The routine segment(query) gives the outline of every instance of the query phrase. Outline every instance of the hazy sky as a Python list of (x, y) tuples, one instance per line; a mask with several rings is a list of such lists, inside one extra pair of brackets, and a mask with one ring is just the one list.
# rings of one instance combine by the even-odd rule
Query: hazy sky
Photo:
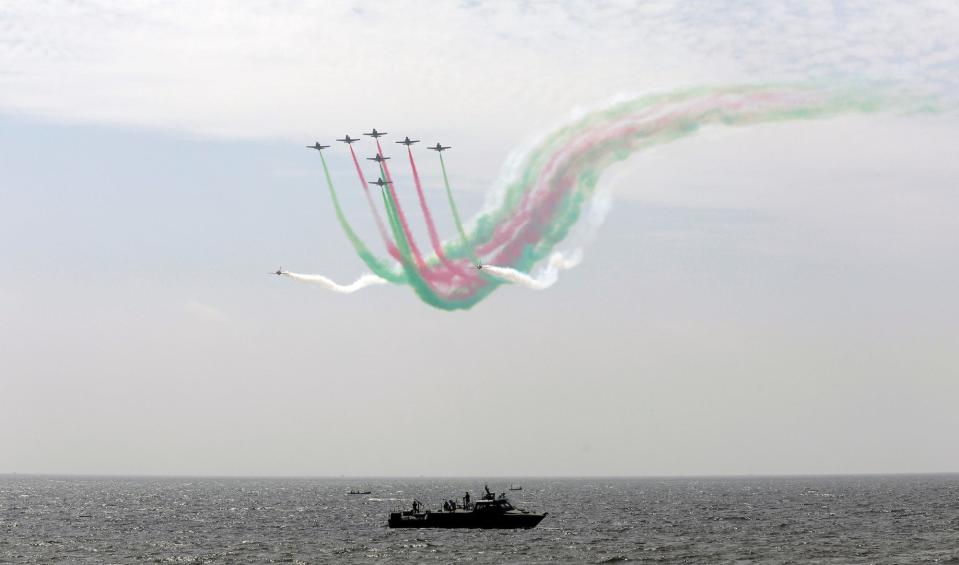
[[(864, 116), (703, 132), (695, 137), (636, 155), (602, 179), (616, 202), (579, 265), (544, 292), (506, 286), (471, 311), (450, 313), (426, 307), (406, 287), (374, 287), (347, 297), (265, 274), (279, 266), (349, 281), (365, 270), (336, 223), (315, 156), (302, 145), (376, 128), (454, 146), (446, 162), (464, 214), (477, 212), (509, 152), (576, 113), (618, 97), (702, 85), (797, 81), (886, 81), (954, 103), (959, 97), (959, 7), (953, 2), (651, 2), (635, 7), (614, 2), (502, 3), (203, 2), (0, 2), (0, 324), (0, 472), (327, 475), (645, 475), (958, 471), (959, 387), (959, 119), (956, 114)], [(376, 234), (360, 194), (343, 191), (344, 209), (365, 237)], [(335, 146), (328, 156), (336, 181), (351, 182), (347, 153)], [(435, 166), (422, 165), (430, 201), (443, 199)], [(442, 232), (453, 235), (452, 220), (436, 206)]]

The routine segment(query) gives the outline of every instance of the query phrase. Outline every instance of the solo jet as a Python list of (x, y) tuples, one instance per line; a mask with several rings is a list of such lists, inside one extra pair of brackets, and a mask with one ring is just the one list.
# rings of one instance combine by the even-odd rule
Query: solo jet
[(411, 145), (419, 142), (419, 140), (411, 140), (407, 135), (404, 140), (401, 141), (397, 141), (396, 143), (405, 145), (409, 147)]
[(276, 271), (268, 274), (277, 275), (283, 275), (284, 273), (284, 272), (281, 267)]
[(372, 160), (381, 163), (386, 160), (390, 159), (390, 157), (383, 157), (382, 155), (378, 154), (376, 156), (371, 158), (367, 158), (367, 160)]
[(317, 149), (315, 150), (320, 151), (323, 149), (331, 147), (327, 145), (321, 145), (319, 142), (315, 142), (315, 144), (306, 146), (306, 148)]
[(440, 143), (437, 143), (436, 146), (432, 147), (428, 147), (428, 149), (433, 150), (438, 152), (442, 152), (443, 151), (452, 148), (449, 146), (441, 146)]
[(374, 128), (371, 132), (362, 134), (368, 136), (375, 138), (378, 138), (386, 135), (389, 132), (379, 132)]
[(337, 139), (336, 141), (343, 142), (349, 144), (359, 141), (359, 139), (353, 138), (352, 139), (349, 135), (345, 135), (345, 137), (341, 139)]
[(477, 264), (473, 265), (473, 267), (478, 270), (482, 270), (483, 269), (483, 265), (481, 264)]
[(371, 184), (379, 186), (382, 189), (387, 185), (392, 183), (389, 181), (385, 181), (381, 178), (376, 181), (368, 181), (370, 185)]

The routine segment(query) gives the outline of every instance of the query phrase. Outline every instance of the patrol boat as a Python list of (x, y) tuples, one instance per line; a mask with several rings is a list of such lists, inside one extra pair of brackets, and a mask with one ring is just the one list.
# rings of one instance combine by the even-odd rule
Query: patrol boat
[(498, 499), (487, 490), (487, 494), (480, 500), (472, 504), (465, 502), (465, 508), (448, 506), (442, 511), (420, 510), (418, 502), (414, 502), (413, 510), (390, 513), (388, 524), (389, 528), (444, 528), (527, 529), (535, 527), (549, 513), (536, 513), (513, 507), (503, 494)]

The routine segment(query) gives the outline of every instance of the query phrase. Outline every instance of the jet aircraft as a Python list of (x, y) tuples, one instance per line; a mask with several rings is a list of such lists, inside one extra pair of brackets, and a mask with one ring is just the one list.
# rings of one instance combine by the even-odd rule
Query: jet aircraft
[(441, 152), (452, 147), (448, 146), (441, 146), (440, 143), (437, 143), (436, 146), (432, 147), (428, 147), (428, 149), (433, 150), (439, 152)]
[(408, 146), (412, 146), (411, 145), (419, 142), (419, 140), (411, 140), (407, 135), (404, 140), (395, 142), (401, 144)]
[(380, 178), (376, 181), (368, 181), (370, 185), (371, 184), (379, 186), (382, 190), (385, 186), (391, 184), (391, 181), (385, 181), (381, 178)]
[(378, 154), (376, 156), (371, 158), (367, 158), (367, 160), (372, 160), (381, 163), (386, 160), (390, 159), (390, 157), (383, 157), (382, 155)]
[(283, 275), (284, 273), (284, 272), (281, 267), (276, 271), (268, 274), (277, 275)]
[(306, 146), (308, 148), (315, 149), (319, 151), (323, 149), (331, 147), (327, 145), (321, 145), (319, 142), (315, 142), (315, 144)]
[(345, 137), (341, 139), (337, 139), (336, 141), (343, 142), (349, 144), (355, 143), (356, 142), (360, 139), (352, 138), (348, 135), (345, 135)]
[(378, 132), (374, 127), (371, 132), (362, 134), (368, 136), (375, 138), (381, 137), (386, 135), (389, 132)]

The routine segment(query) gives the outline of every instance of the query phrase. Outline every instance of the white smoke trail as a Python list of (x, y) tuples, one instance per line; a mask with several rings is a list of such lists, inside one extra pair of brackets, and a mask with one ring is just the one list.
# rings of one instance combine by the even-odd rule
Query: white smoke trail
[(483, 265), (481, 270), (505, 281), (517, 284), (533, 290), (544, 290), (556, 283), (558, 279), (559, 271), (573, 268), (582, 261), (582, 251), (580, 247), (567, 256), (558, 252), (552, 254), (546, 267), (535, 277), (511, 268), (492, 265)]
[(347, 294), (352, 293), (372, 285), (386, 284), (388, 281), (374, 274), (370, 273), (363, 274), (355, 281), (346, 285), (341, 285), (324, 276), (315, 274), (302, 274), (284, 271), (280, 274), (302, 282), (317, 284), (321, 285), (334, 292)]

